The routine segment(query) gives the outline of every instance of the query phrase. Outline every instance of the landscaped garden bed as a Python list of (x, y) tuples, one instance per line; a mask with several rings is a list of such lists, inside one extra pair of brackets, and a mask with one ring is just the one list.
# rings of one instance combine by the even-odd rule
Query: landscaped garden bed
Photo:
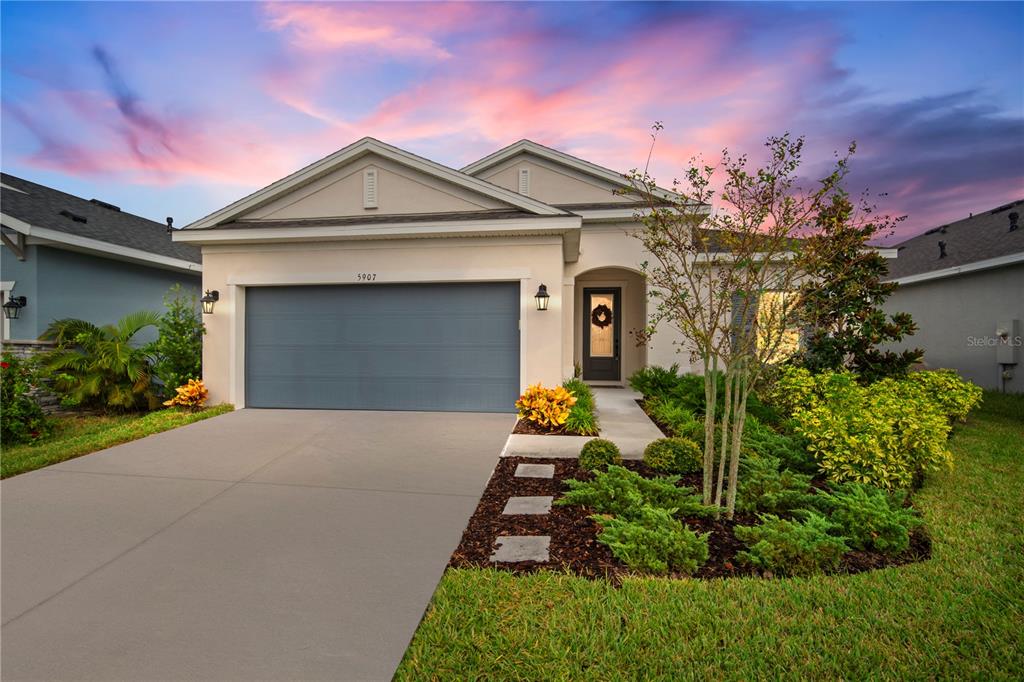
[(546, 388), (539, 384), (529, 387), (516, 403), (519, 418), (513, 429), (513, 434), (532, 435), (593, 436), (599, 434), (599, 427), (595, 412), (595, 402), (592, 389), (579, 378), (567, 379), (560, 387)]
[[(597, 540), (601, 528), (586, 507), (553, 505), (550, 513), (543, 515), (506, 515), (501, 513), (510, 497), (551, 495), (557, 500), (566, 489), (565, 480), (592, 481), (594, 474), (580, 466), (577, 459), (507, 457), (500, 460), (449, 564), (453, 568), (494, 567), (515, 573), (531, 573), (540, 570), (566, 571), (589, 578), (607, 578), (616, 582), (634, 571), (614, 557), (608, 546)], [(754, 513), (738, 513), (733, 520), (698, 517), (684, 517), (684, 523), (696, 533), (708, 533), (709, 560), (690, 577), (707, 579), (772, 574), (738, 563), (735, 556), (747, 546), (733, 534), (736, 526), (753, 526), (759, 521)], [(923, 527), (912, 530), (910, 548), (898, 554), (853, 550), (844, 554), (836, 573), (854, 573), (924, 560), (930, 556), (931, 542)], [(496, 563), (491, 561), (496, 539), (501, 536), (551, 536), (550, 561), (545, 563), (534, 562)], [(513, 473), (521, 463), (552, 464), (555, 471), (553, 478), (518, 478)], [(659, 477), (659, 473), (640, 461), (625, 461), (623, 466), (647, 478)], [(677, 485), (695, 489), (701, 484), (701, 473), (682, 476)], [(668, 573), (669, 577), (689, 577), (682, 574)]]

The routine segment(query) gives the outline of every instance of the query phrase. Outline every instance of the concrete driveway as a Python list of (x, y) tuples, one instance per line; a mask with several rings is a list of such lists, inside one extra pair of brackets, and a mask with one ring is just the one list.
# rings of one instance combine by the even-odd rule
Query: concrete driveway
[(392, 676), (487, 480), (514, 419), (511, 415), (281, 410), (242, 410), (6, 480), (2, 484), (2, 662), (4, 679), (275, 679), (387, 680)]

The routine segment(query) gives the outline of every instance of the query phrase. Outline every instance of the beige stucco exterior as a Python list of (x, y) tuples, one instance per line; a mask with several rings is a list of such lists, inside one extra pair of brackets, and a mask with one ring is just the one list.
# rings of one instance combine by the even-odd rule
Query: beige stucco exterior
[(516, 155), (501, 163), (480, 173), (478, 177), (510, 190), (517, 191), (520, 168), (530, 170), (529, 196), (550, 204), (613, 203), (629, 204), (631, 199), (615, 192), (623, 186), (597, 178), (524, 152)]
[[(294, 219), (460, 212), (514, 208), (505, 195), (486, 196), (486, 188), (455, 186), (384, 155), (365, 155), (287, 192), (240, 211), (233, 219), (268, 222), (255, 230), (234, 230), (229, 223), (209, 230), (184, 231), (174, 237), (203, 245), (203, 287), (221, 293), (213, 314), (205, 316), (204, 377), (213, 401), (245, 406), (245, 299), (249, 287), (327, 284), (373, 286), (381, 284), (502, 281), (519, 283), (520, 386), (541, 382), (551, 386), (572, 375), (575, 364), (582, 361), (581, 335), (583, 330), (582, 291), (585, 286), (621, 286), (621, 381), (644, 365), (680, 363), (688, 369), (687, 357), (678, 353), (679, 334), (663, 328), (646, 347), (636, 345), (631, 334), (645, 325), (649, 304), (639, 264), (645, 259), (641, 243), (629, 234), (639, 226), (631, 221), (585, 220), (567, 213), (527, 220), (399, 223), (388, 228), (354, 225), (350, 221), (313, 228), (291, 226), (280, 221)], [(537, 160), (531, 180), (531, 198), (560, 204), (619, 201), (608, 181), (592, 177), (589, 187), (578, 169), (555, 172), (547, 159)], [(371, 165), (381, 171), (378, 209), (363, 209), (363, 170)], [(518, 157), (496, 167), (496, 173), (484, 175), (492, 182), (504, 182), (502, 172), (515, 169), (528, 160)], [(546, 284), (551, 296), (548, 311), (537, 311), (534, 296), (540, 284)], [(373, 273), (373, 282), (363, 282), (359, 274)]]

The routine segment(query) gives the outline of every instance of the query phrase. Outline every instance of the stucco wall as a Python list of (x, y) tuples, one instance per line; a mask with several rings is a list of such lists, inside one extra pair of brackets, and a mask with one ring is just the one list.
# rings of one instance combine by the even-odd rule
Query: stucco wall
[[(562, 320), (564, 299), (556, 285), (563, 277), (562, 241), (560, 236), (511, 238), (439, 239), (281, 244), (204, 246), (204, 288), (220, 290), (220, 299), (213, 314), (205, 316), (208, 332), (204, 340), (204, 377), (213, 402), (231, 401), (238, 407), (244, 404), (244, 300), (246, 287), (260, 285), (359, 284), (358, 273), (372, 273), (377, 284), (397, 282), (520, 281), (521, 300), (520, 379), (523, 386), (540, 381), (551, 386), (563, 379), (562, 350), (565, 344), (571, 348), (571, 337), (565, 336)], [(534, 295), (540, 283), (549, 284), (550, 298), (549, 311), (537, 312)]]
[(565, 204), (599, 202), (630, 202), (628, 198), (615, 193), (618, 186), (598, 178), (580, 173), (567, 167), (555, 164), (526, 153), (522, 153), (478, 174), (480, 178), (510, 190), (519, 192), (518, 170), (527, 167), (530, 171), (530, 196), (544, 202), (551, 204)]
[[(510, 207), (506, 204), (371, 154), (340, 168), (311, 183), (242, 216), (243, 219), (297, 219), (318, 217), (459, 212)], [(363, 170), (373, 166), (378, 172), (378, 208), (363, 208)]]
[[(40, 247), (29, 245), (25, 247), (25, 261), (19, 261), (13, 252), (5, 246), (0, 246), (0, 280), (7, 282), (14, 282), (14, 295), (19, 296), (26, 296), (29, 304), (20, 311), (19, 320), (3, 321), (4, 339), (34, 340), (38, 335), (37, 329), (40, 305), (37, 289), (38, 251)], [(5, 303), (10, 292), (4, 290), (3, 294)]]
[[(19, 263), (7, 249), (3, 249), (3, 280), (17, 280), (16, 295), (26, 295), (30, 301), (17, 320), (11, 321), (11, 339), (35, 339), (44, 331), (51, 321), (68, 317), (83, 319), (100, 325), (115, 322), (126, 314), (139, 310), (163, 311), (163, 296), (177, 282), (191, 293), (199, 295), (200, 276), (193, 275), (44, 246), (30, 246), (27, 261)], [(30, 274), (35, 271), (34, 287)], [(148, 333), (144, 341), (156, 333)]]
[[(886, 301), (885, 309), (891, 313), (901, 311), (911, 313), (919, 328), (919, 332), (896, 348), (919, 347), (925, 349), (925, 362), (931, 368), (955, 368), (961, 375), (983, 387), (995, 389), (999, 387), (1000, 368), (996, 361), (995, 333), (998, 322), (1009, 319), (1020, 319), (1024, 325), (1024, 264), (902, 286)], [(1007, 391), (1024, 392), (1024, 347), (1017, 351), (1018, 363), (1013, 376), (1006, 384)]]

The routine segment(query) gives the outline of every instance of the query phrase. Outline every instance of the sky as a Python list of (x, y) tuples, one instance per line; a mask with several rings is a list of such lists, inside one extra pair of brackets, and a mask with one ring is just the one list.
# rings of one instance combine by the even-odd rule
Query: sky
[(318, 3), (70, 3), (3, 2), (0, 6), (0, 160), (3, 171), (161, 221), (171, 215), (180, 227), (367, 135), (456, 168), (525, 137), (619, 171), (645, 166), (653, 121), (664, 125), (653, 150), (650, 172), (667, 187), (696, 154), (713, 162), (724, 148), (759, 159), (766, 137), (787, 132), (807, 138), (802, 173), (810, 181), (825, 174), (836, 151), (858, 142), (847, 187), (855, 196), (867, 191), (883, 213), (908, 216), (888, 243), (1024, 196), (1024, 3)]

